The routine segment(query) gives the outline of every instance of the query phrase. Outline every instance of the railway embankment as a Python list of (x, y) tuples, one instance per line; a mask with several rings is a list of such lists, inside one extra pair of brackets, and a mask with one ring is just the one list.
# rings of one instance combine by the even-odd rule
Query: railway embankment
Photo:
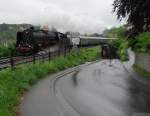
[(52, 74), (65, 69), (76, 66), (80, 64), (84, 64), (86, 62), (93, 61), (97, 59), (100, 53), (99, 54), (100, 50), (101, 49), (98, 47), (93, 48), (87, 48), (81, 49), (77, 51), (73, 51), (69, 54), (64, 57), (65, 56), (61, 56), (49, 62), (39, 62), (35, 64), (31, 64), (23, 65), (18, 67), (17, 66), (15, 70), (7, 69), (0, 71), (0, 115), (3, 116), (12, 116), (17, 115), (15, 111), (16, 111), (16, 107), (20, 100), (22, 95), (25, 91), (30, 89), (30, 87), (34, 84), (40, 79), (44, 77), (49, 74)]

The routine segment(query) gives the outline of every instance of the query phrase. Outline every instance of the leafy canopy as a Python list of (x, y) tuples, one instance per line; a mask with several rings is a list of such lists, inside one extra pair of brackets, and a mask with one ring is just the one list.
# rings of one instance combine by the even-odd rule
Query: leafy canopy
[(150, 28), (149, 29), (150, 21), (150, 0), (115, 0), (113, 4), (113, 12), (116, 12), (118, 17), (118, 19), (123, 20), (121, 19), (127, 17), (127, 20), (129, 24), (133, 25), (134, 30), (136, 30), (138, 32), (148, 31)]

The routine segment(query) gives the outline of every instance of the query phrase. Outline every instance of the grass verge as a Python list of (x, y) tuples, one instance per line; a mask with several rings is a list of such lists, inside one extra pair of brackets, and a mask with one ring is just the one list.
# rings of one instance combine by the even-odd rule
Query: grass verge
[(150, 72), (149, 72), (142, 68), (134, 64), (133, 67), (136, 72), (145, 77), (150, 78)]
[(0, 71), (0, 116), (15, 116), (15, 107), (19, 101), (22, 94), (26, 90), (27, 90), (40, 79), (44, 77), (49, 74), (54, 73), (61, 70), (67, 69), (67, 68), (76, 66), (80, 64), (82, 64), (88, 61), (93, 61), (97, 59), (99, 51), (99, 47), (97, 47), (93, 48), (81, 49), (80, 51), (76, 51), (72, 52), (65, 57), (60, 57), (55, 59), (50, 62), (41, 63), (33, 64), (35, 65), (31, 64), (25, 65), (14, 70), (8, 69)]

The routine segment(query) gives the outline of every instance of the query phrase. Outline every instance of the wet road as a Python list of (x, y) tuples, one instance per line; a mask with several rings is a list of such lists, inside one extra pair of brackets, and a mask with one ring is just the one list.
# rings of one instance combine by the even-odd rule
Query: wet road
[[(24, 116), (134, 116), (133, 113), (150, 113), (150, 91), (149, 86), (143, 84), (130, 76), (130, 75), (119, 60), (112, 60), (112, 66), (109, 66), (109, 60), (103, 60), (99, 62), (80, 69), (80, 70), (74, 72), (66, 75), (62, 77), (55, 81), (55, 83), (51, 84), (53, 78), (48, 78), (40, 82), (35, 86), (33, 88), (29, 93), (27, 93), (21, 105), (21, 115)], [(149, 116), (149, 114), (143, 116)]]

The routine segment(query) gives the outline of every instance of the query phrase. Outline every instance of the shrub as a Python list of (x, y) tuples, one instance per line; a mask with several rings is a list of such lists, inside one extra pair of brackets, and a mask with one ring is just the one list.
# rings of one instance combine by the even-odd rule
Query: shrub
[(128, 41), (122, 40), (122, 43), (121, 41), (120, 45), (118, 49), (118, 53), (117, 51), (119, 58), (123, 61), (128, 60), (128, 55), (127, 51), (128, 47)]
[(117, 56), (118, 56), (120, 60), (124, 61), (128, 59), (128, 55), (127, 51), (128, 45), (128, 41), (125, 39), (119, 38), (121, 39), (116, 39), (114, 40), (110, 43), (112, 47), (113, 46), (117, 51), (115, 52), (117, 52)]
[(0, 58), (3, 57), (7, 57), (11, 55), (11, 53), (14, 54), (16, 53), (15, 46), (15, 44), (13, 43), (8, 43), (4, 44), (0, 44)]
[(150, 53), (150, 32), (146, 32), (142, 33), (135, 38), (136, 39), (135, 48), (134, 50), (137, 52), (146, 52)]

